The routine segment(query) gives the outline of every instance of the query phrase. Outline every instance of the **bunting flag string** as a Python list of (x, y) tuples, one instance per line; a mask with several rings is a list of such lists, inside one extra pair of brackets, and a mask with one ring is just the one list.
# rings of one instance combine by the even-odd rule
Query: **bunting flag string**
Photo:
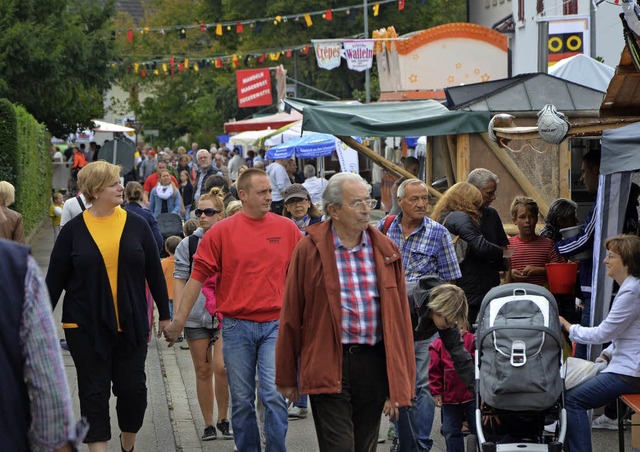
[[(313, 17), (319, 17), (326, 21), (332, 21), (337, 13), (343, 13), (353, 18), (353, 13), (358, 10), (363, 9), (364, 5), (362, 3), (354, 5), (316, 11), (251, 19), (225, 21), (214, 23), (201, 23), (193, 25), (150, 26), (121, 29), (116, 30), (117, 33), (126, 33), (128, 43), (134, 41), (134, 32), (139, 32), (145, 34), (152, 32), (158, 32), (162, 35), (166, 35), (166, 31), (178, 31), (180, 39), (186, 39), (188, 30), (197, 30), (205, 32), (210, 30), (214, 32), (216, 36), (222, 36), (225, 30), (230, 33), (234, 28), (236, 34), (240, 34), (244, 32), (245, 26), (249, 26), (254, 32), (260, 32), (262, 28), (262, 23), (272, 23), (277, 26), (290, 21), (298, 22), (303, 20), (307, 27), (313, 27)], [(405, 0), (378, 0), (372, 5), (368, 5), (372, 10), (374, 16), (378, 16), (380, 5), (396, 3), (399, 11), (403, 10), (405, 6)]]

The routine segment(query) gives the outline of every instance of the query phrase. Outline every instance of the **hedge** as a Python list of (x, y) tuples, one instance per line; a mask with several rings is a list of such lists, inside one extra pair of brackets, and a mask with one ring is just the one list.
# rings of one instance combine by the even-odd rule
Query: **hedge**
[(50, 154), (48, 146), (50, 140), (44, 126), (36, 121), (22, 106), (15, 106), (5, 99), (0, 99), (0, 180), (10, 181), (16, 188), (16, 203), (11, 207), (23, 215), (26, 236), (33, 232), (48, 214), (51, 198), (52, 167)]

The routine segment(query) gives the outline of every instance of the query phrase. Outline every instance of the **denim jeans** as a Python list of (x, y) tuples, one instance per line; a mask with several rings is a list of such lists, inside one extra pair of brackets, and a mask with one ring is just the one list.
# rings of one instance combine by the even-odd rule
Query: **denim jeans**
[(286, 451), (285, 441), (288, 424), (287, 408), (285, 398), (277, 392), (275, 384), (275, 347), (280, 321), (256, 322), (225, 317), (222, 328), (224, 360), (232, 399), (232, 422), (235, 442), (239, 451), (261, 451), (260, 435), (257, 423), (255, 406), (256, 374), (257, 368), (259, 384), (258, 395), (265, 407), (265, 425), (266, 451)]
[(465, 452), (464, 437), (461, 430), (463, 421), (467, 419), (469, 428), (472, 434), (476, 433), (474, 418), (475, 414), (475, 403), (471, 401), (461, 404), (442, 404), (442, 413), (443, 417), (442, 421), (443, 431), (446, 443), (446, 448), (447, 452)]
[(595, 377), (568, 391), (565, 400), (565, 405), (567, 412), (567, 443), (571, 452), (588, 452), (592, 450), (591, 439), (591, 426), (588, 415), (587, 410), (599, 407), (604, 405), (621, 394), (635, 392), (635, 388), (622, 380), (617, 374), (609, 373), (601, 373)]
[(408, 417), (406, 422), (402, 413), (396, 427), (401, 452), (420, 451), (429, 451), (432, 447), (433, 441), (430, 437), (434, 418), (435, 404), (429, 390), (429, 379), (428, 368), (430, 359), (429, 346), (435, 339), (437, 335), (425, 340), (414, 342), (414, 346), (416, 361), (416, 396), (410, 409), (405, 410)]

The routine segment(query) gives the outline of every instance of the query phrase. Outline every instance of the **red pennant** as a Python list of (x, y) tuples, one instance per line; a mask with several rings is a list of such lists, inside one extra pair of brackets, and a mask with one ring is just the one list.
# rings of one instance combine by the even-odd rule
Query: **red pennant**
[(238, 33), (238, 34), (243, 32), (243, 24), (239, 22), (236, 25), (236, 33)]
[(175, 60), (174, 57), (170, 57), (170, 67), (173, 68), (174, 68), (175, 64)]
[(180, 71), (184, 71), (184, 63), (182, 62), (180, 62), (178, 66), (179, 70)]
[(258, 63), (264, 63), (265, 59), (265, 54), (261, 55), (258, 59)]
[(325, 18), (327, 21), (331, 21), (333, 18), (332, 10), (331, 9), (327, 9), (325, 13)]
[(146, 70), (144, 69), (141, 70), (141, 75), (142, 77), (146, 77)]
[(223, 66), (221, 59), (220, 60), (219, 58), (215, 60), (215, 67), (218, 68), (222, 68)]
[(200, 26), (200, 30), (203, 32), (207, 31), (206, 30), (206, 25), (203, 23), (201, 23)]
[(291, 49), (287, 49), (285, 54), (286, 58), (291, 58), (292, 56), (292, 51)]
[(132, 42), (133, 40), (133, 30), (129, 29), (127, 32), (127, 38), (128, 42)]
[(305, 45), (304, 49), (303, 50), (303, 54), (307, 54), (309, 51), (309, 45)]
[(400, 11), (404, 9), (405, 5), (405, 0), (398, 0), (398, 10)]
[(175, 75), (175, 73), (174, 69), (170, 69), (170, 72), (171, 76)]

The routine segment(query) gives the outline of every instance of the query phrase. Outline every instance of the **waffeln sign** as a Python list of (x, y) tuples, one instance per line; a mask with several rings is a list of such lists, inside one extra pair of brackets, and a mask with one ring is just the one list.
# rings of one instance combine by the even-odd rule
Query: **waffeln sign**
[(240, 70), (236, 71), (237, 92), (239, 108), (243, 108), (270, 105), (273, 103), (271, 85), (270, 69), (260, 69)]

